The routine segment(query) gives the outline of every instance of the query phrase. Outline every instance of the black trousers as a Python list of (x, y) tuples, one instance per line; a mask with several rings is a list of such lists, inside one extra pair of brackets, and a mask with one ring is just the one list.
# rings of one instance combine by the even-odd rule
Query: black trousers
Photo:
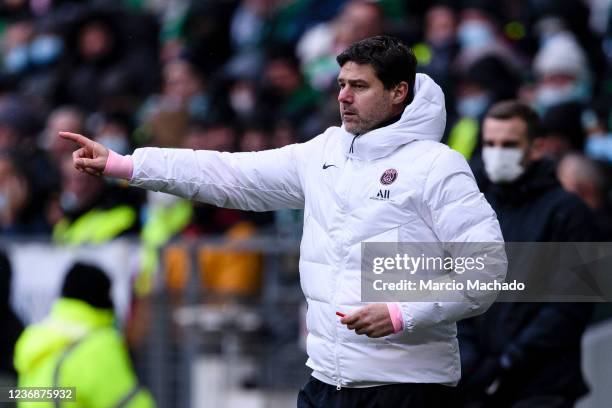
[(310, 379), (298, 394), (297, 408), (444, 408), (453, 406), (454, 402), (455, 388), (437, 384), (425, 384), (411, 383), (386, 385), (364, 388), (344, 388), (337, 390), (335, 386), (326, 384), (310, 376)]

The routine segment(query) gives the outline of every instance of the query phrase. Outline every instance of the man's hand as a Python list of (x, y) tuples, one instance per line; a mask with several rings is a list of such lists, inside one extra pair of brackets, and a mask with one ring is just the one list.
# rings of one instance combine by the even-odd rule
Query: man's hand
[(376, 338), (383, 337), (394, 333), (394, 329), (390, 315), (386, 303), (377, 303), (368, 305), (359, 309), (353, 313), (342, 318), (340, 323), (347, 325), (348, 329), (354, 330), (359, 336), (364, 334), (369, 337)]
[(67, 132), (59, 132), (59, 136), (65, 139), (77, 143), (80, 147), (79, 149), (73, 152), (73, 163), (75, 168), (82, 172), (86, 172), (92, 175), (99, 176), (103, 174), (109, 154), (109, 151), (106, 147), (79, 134)]

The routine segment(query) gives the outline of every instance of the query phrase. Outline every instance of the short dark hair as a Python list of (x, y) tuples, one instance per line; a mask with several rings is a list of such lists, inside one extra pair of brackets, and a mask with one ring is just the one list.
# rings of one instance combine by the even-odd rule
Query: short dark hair
[(542, 125), (539, 115), (528, 105), (517, 100), (505, 100), (494, 104), (486, 113), (485, 118), (490, 118), (500, 120), (507, 120), (515, 118), (519, 118), (526, 124), (527, 130), (527, 136), (530, 141), (539, 136), (541, 136)]
[(77, 299), (85, 302), (96, 308), (113, 309), (113, 304), (110, 293), (112, 284), (110, 279), (104, 271), (95, 265), (80, 262), (76, 262), (70, 269), (65, 277), (61, 292), (62, 297)]
[(410, 48), (398, 39), (390, 36), (374, 36), (354, 43), (336, 57), (336, 59), (341, 68), (346, 63), (350, 61), (360, 65), (364, 65), (368, 64), (372, 66), (377, 76), (381, 81), (386, 89), (389, 89), (403, 81), (408, 82), (410, 91), (406, 102), (409, 103), (412, 99), (416, 70), (417, 61), (413, 53)]

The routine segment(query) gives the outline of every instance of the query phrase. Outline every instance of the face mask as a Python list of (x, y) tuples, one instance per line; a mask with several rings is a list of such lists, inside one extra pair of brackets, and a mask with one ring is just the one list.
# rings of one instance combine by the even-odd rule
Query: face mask
[(96, 141), (111, 150), (121, 155), (128, 154), (130, 149), (129, 144), (125, 137), (120, 134), (115, 135), (113, 134), (105, 134), (105, 135), (98, 137)]
[(544, 86), (539, 88), (536, 95), (536, 102), (539, 107), (546, 109), (552, 106), (560, 104), (574, 100), (574, 85), (567, 85), (562, 87), (554, 86)]
[(524, 173), (524, 167), (520, 164), (524, 156), (524, 151), (519, 148), (483, 147), (482, 156), (488, 178), (494, 183), (506, 183), (514, 181)]
[(40, 35), (30, 44), (30, 54), (32, 62), (37, 65), (47, 65), (56, 61), (60, 55), (63, 49), (63, 43), (59, 37), (52, 35)]
[(555, 105), (571, 102), (582, 102), (588, 100), (590, 97), (590, 90), (587, 82), (583, 81), (579, 81), (579, 82), (562, 86), (543, 86), (538, 89), (536, 95), (536, 105), (541, 109), (545, 110)]
[(6, 207), (8, 207), (8, 200), (5, 194), (1, 192), (0, 193), (0, 212), (5, 210)]
[(489, 105), (490, 101), (488, 95), (484, 94), (476, 96), (472, 96), (460, 98), (456, 104), (456, 108), (458, 112), (462, 117), (479, 118), (485, 111)]
[(252, 93), (249, 91), (235, 91), (230, 94), (230, 105), (237, 113), (245, 115), (252, 112), (255, 104)]
[(463, 48), (470, 48), (483, 46), (494, 40), (494, 36), (489, 26), (483, 23), (475, 21), (463, 23), (459, 26), (457, 35), (460, 43)]
[(78, 204), (78, 200), (76, 196), (73, 192), (62, 192), (59, 198), (59, 202), (61, 209), (65, 212), (69, 213), (76, 210)]
[(4, 67), (7, 72), (13, 74), (20, 73), (27, 67), (28, 63), (28, 52), (27, 47), (22, 45), (14, 48), (10, 50), (4, 59)]
[(597, 160), (602, 160), (612, 162), (612, 134), (606, 134), (602, 133), (600, 134), (594, 134), (590, 135), (585, 145), (585, 153), (590, 157)]

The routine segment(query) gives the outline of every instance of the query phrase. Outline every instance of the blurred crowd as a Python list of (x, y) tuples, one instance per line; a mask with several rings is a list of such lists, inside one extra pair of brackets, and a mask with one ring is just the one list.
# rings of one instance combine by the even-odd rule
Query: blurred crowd
[(12, 0), (0, 4), (0, 232), (3, 237), (52, 236), (55, 242), (73, 244), (102, 241), (148, 229), (151, 241), (162, 241), (178, 233), (190, 235), (226, 232), (241, 220), (259, 227), (277, 225), (288, 216), (256, 215), (195, 205), (177, 211), (175, 223), (154, 221), (156, 208), (168, 209), (176, 201), (76, 172), (69, 161), (74, 145), (57, 137), (58, 130), (83, 133), (123, 155), (140, 146), (176, 147), (230, 151), (255, 151), (307, 140), (340, 121), (337, 106), (336, 55), (352, 42), (377, 34), (397, 35), (414, 48), (419, 70), (432, 76), (445, 90), (448, 117), (444, 140), (479, 168), (481, 119), (492, 103), (515, 97), (537, 109), (544, 124), (534, 152), (562, 163), (559, 174), (565, 188), (581, 196), (597, 213), (608, 214), (609, 164), (612, 160), (611, 110), (612, 88), (612, 18), (610, 0), (488, 1), (474, 0), (438, 2), (390, 0), (371, 1), (357, 0), (134, 0), (112, 1)]

